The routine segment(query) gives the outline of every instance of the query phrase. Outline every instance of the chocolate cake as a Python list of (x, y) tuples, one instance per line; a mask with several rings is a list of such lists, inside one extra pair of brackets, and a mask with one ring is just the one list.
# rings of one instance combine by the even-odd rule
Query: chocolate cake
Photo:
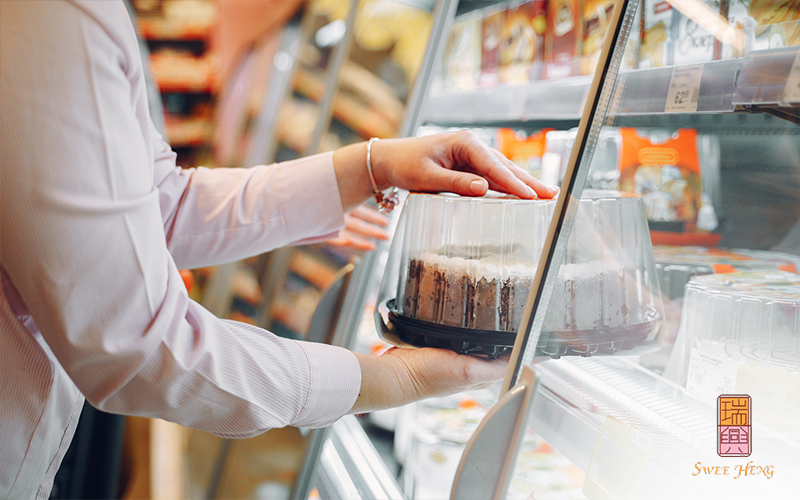
[[(519, 328), (532, 285), (536, 267), (532, 261), (504, 266), (490, 258), (474, 259), (447, 256), (429, 252), (409, 259), (409, 264), (401, 314), (407, 317), (438, 324), (487, 331), (514, 332)], [(545, 328), (557, 331), (575, 331), (611, 328), (632, 324), (639, 316), (633, 310), (638, 302), (625, 270), (603, 261), (593, 261), (587, 263), (562, 265), (552, 297)]]
[(518, 329), (533, 280), (535, 265), (500, 266), (490, 258), (471, 259), (428, 253), (410, 259), (403, 299), (403, 316), (444, 325), (480, 330), (509, 332)]

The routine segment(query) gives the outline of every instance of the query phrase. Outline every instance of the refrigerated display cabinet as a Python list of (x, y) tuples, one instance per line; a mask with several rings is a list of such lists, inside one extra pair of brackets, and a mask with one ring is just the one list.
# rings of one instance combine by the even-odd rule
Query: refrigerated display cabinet
[[(396, 454), (408, 475), (424, 459), (443, 461), (454, 448), (458, 470), (440, 467), (437, 482), (451, 485), (435, 494), (457, 498), (752, 498), (793, 498), (800, 489), (800, 436), (796, 427), (800, 410), (800, 179), (800, 52), (796, 36), (800, 10), (798, 2), (621, 1), (605, 13), (608, 31), (594, 74), (586, 74), (584, 60), (573, 60), (572, 76), (542, 80), (542, 69), (528, 81), (483, 85), (478, 81), (431, 79), (417, 124), (433, 129), (502, 127), (526, 131), (555, 127), (562, 143), (561, 188), (499, 397), (468, 442), (433, 433), (440, 447), (428, 447), (427, 458), (406, 449)], [(658, 279), (664, 306), (658, 350), (644, 354), (543, 357), (537, 349), (555, 290), (583, 191), (588, 187), (621, 189), (643, 198), (657, 266), (648, 279)], [(516, 8), (524, 2), (461, 2), (455, 23)], [(357, 287), (382, 274), (388, 248), (380, 248)], [(329, 496), (392, 497), (386, 488), (381, 494), (356, 490), (327, 490)], [(320, 469), (320, 479), (345, 470), (350, 478), (360, 477), (356, 468), (335, 468), (327, 458)], [(424, 421), (405, 412), (394, 420), (399, 434)], [(407, 476), (402, 494), (410, 498), (428, 498)], [(456, 2), (437, 2), (450, 17), (445, 22), (451, 26)], [(402, 446), (425, 441), (422, 435), (395, 441)], [(699, 41), (688, 53), (681, 42)], [(654, 37), (661, 21), (663, 38)]]

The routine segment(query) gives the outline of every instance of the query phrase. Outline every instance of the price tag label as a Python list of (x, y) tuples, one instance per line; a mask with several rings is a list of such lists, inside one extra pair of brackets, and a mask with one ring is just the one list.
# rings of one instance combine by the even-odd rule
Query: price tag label
[(692, 348), (690, 352), (689, 368), (687, 378), (687, 391), (707, 399), (712, 399), (720, 394), (731, 393), (735, 391), (738, 367), (734, 361), (727, 360), (715, 355)]
[(793, 103), (800, 102), (800, 51), (798, 51), (787, 79), (786, 85), (784, 89), (782, 101), (785, 103)]
[(685, 66), (675, 67), (672, 74), (665, 107), (665, 113), (689, 113), (696, 112), (699, 100), (700, 86), (703, 70), (703, 65), (694, 65), (692, 66)]
[(643, 431), (628, 425), (608, 414), (605, 420), (602, 430), (591, 457), (584, 482), (583, 493), (588, 498), (603, 500), (630, 500), (634, 498), (648, 462), (651, 450), (651, 437)]

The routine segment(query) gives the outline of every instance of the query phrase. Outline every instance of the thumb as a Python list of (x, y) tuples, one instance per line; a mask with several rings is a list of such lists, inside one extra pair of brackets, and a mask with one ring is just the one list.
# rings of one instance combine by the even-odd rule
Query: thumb
[(442, 169), (437, 169), (430, 173), (429, 178), (429, 192), (446, 191), (465, 196), (483, 196), (487, 193), (489, 186), (488, 181), (482, 177), (471, 173)]

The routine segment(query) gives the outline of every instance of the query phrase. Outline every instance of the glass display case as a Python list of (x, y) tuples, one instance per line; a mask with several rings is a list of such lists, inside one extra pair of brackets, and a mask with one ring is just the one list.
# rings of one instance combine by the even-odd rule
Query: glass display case
[[(403, 465), (401, 483), (408, 498), (499, 498), (711, 498), (790, 497), (800, 490), (800, 442), (795, 429), (800, 407), (800, 292), (797, 288), (800, 242), (800, 8), (798, 2), (704, 1), (534, 2), (461, 2), (444, 48), (439, 76), (430, 82), (416, 134), (467, 128), (541, 179), (560, 184), (561, 192), (534, 264), (521, 275), (532, 283), (515, 337), (508, 371), (500, 393), (476, 403), (485, 415), (477, 426), (471, 396), (432, 402), (396, 413), (389, 421), (395, 434), (393, 458)], [(573, 234), (602, 231), (580, 225), (581, 201), (588, 189), (619, 189), (643, 203), (648, 228), (636, 244), (637, 252), (652, 252), (654, 266), (642, 268), (638, 276), (657, 283), (663, 310), (655, 350), (610, 356), (600, 351), (556, 355), (544, 349), (548, 319), (569, 309), (558, 295)], [(409, 306), (419, 313), (420, 306), (409, 293), (411, 253), (436, 248), (433, 264), (440, 265), (447, 242), (428, 243), (423, 229), (410, 239), (407, 230), (395, 234), (400, 265), (387, 271), (394, 300), (410, 298)], [(447, 280), (441, 278), (442, 298), (431, 310), (429, 323), (469, 325), (466, 293), (461, 316), (446, 314)], [(449, 229), (470, 223), (433, 204), (426, 211), (428, 223)], [(581, 313), (603, 316), (590, 305), (595, 294), (580, 287), (573, 298)], [(620, 263), (607, 254), (591, 259), (595, 272)], [(376, 329), (393, 332), (388, 309), (378, 312)], [(638, 303), (648, 300), (646, 288), (632, 283), (627, 290)], [(423, 337), (398, 339), (421, 346), (430, 341)], [(448, 238), (448, 232), (431, 230), (432, 238)], [(607, 32), (604, 45), (597, 42), (598, 30)], [(392, 266), (395, 257), (375, 258)], [(372, 275), (385, 274), (378, 264)]]
[[(511, 351), (507, 378), (492, 394), (464, 394), (365, 417), (366, 429), (383, 428), (394, 435), (387, 448), (367, 436), (352, 416), (333, 426), (307, 457), (298, 498), (315, 485), (322, 498), (588, 498), (592, 499), (792, 497), (800, 488), (800, 441), (796, 425), (800, 411), (800, 69), (800, 4), (796, 2), (673, 0), (549, 0), (476, 1), (438, 0), (432, 8), (429, 44), (404, 103), (405, 117), (392, 134), (403, 136), (466, 128), (540, 179), (560, 185), (560, 197), (546, 204), (544, 222), (520, 215), (520, 226), (537, 235), (529, 241), (534, 256), (520, 266), (501, 266), (497, 275), (530, 289), (506, 317), (491, 314), (491, 329), (507, 336), (500, 345)], [(408, 299), (413, 320), (459, 328), (476, 325), (468, 312), (468, 283), (449, 310), (442, 307), (452, 286), (439, 279), (444, 291), (428, 310), (419, 309), (419, 283), (410, 278), (411, 254), (433, 253), (436, 266), (446, 257), (473, 271), (496, 256), (441, 253), (453, 242), (470, 244), (457, 229), (475, 227), (459, 210), (411, 202), (402, 217), (416, 216), (432, 226), (415, 234), (402, 225), (393, 238), (400, 257), (391, 257), (386, 244), (357, 262), (342, 302), (340, 326), (359, 332), (352, 347), (366, 351), (383, 344), (377, 332), (392, 324), (378, 297), (380, 277), (389, 276), (393, 299)], [(551, 329), (551, 317), (565, 318), (596, 341), (612, 321), (604, 294), (616, 275), (620, 311), (653, 303), (652, 334), (624, 349), (586, 339), (567, 350), (553, 350), (569, 328)], [(582, 221), (589, 190), (616, 190), (640, 206), (641, 220), (618, 211)], [(510, 294), (494, 291), (491, 304), (508, 312)], [(565, 289), (566, 278), (578, 263), (588, 275)], [(336, 117), (320, 134), (334, 133), (342, 122)], [(421, 344), (420, 338), (393, 339), (383, 331), (383, 339)], [(377, 45), (381, 33), (361, 33)], [(357, 140), (359, 133), (342, 136), (342, 143)]]

